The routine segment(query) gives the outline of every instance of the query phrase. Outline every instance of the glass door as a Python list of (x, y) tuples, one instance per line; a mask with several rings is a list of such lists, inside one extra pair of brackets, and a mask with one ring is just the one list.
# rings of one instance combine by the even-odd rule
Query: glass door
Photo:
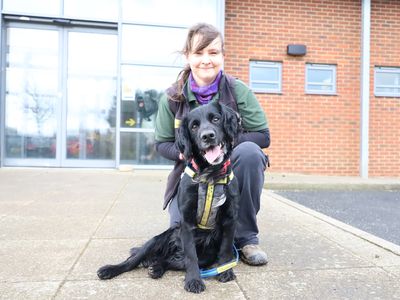
[(96, 30), (85, 28), (67, 28), (51, 26), (31, 27), (9, 24), (7, 33), (5, 112), (5, 151), (4, 164), (14, 166), (40, 166), (115, 167), (116, 101), (117, 63), (117, 38), (116, 31)]
[(113, 34), (79, 31), (67, 31), (68, 44), (67, 67), (66, 76), (67, 80), (66, 87), (66, 106), (64, 111), (66, 120), (64, 153), (63, 153), (62, 165), (69, 166), (115, 167), (116, 115), (117, 64), (117, 36)]

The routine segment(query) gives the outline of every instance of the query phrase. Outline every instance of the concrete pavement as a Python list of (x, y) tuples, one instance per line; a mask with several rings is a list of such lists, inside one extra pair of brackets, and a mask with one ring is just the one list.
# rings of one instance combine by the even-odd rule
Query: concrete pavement
[[(259, 220), (261, 246), (269, 253), (270, 263), (262, 267), (249, 267), (241, 262), (235, 269), (237, 277), (235, 281), (223, 284), (213, 279), (206, 280), (207, 291), (199, 295), (193, 295), (183, 291), (183, 272), (167, 272), (161, 280), (151, 280), (144, 269), (135, 270), (108, 281), (97, 280), (96, 271), (100, 265), (119, 262), (127, 257), (130, 246), (139, 245), (152, 236), (164, 230), (169, 222), (167, 212), (161, 210), (162, 197), (168, 171), (141, 171), (121, 172), (117, 170), (42, 169), (0, 168), (0, 299), (339, 299), (400, 299), (400, 247), (380, 239), (311, 210), (277, 195), (270, 190), (264, 190)], [(277, 176), (275, 182), (288, 185), (318, 182), (322, 178), (269, 174), (266, 179), (273, 186), (273, 176)], [(338, 180), (324, 178), (325, 185), (336, 184)], [(382, 187), (389, 182), (378, 180)], [(366, 188), (373, 181), (364, 182)], [(397, 184), (396, 178), (389, 184)]]

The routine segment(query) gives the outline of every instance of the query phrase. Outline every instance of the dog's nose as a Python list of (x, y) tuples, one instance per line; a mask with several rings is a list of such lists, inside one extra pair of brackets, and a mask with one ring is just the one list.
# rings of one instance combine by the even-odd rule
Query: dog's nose
[(209, 142), (215, 140), (215, 132), (211, 130), (207, 130), (202, 132), (200, 137), (203, 142)]

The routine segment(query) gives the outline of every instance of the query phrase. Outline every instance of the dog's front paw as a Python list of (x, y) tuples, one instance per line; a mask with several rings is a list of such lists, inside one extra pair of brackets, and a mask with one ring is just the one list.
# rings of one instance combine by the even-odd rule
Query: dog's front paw
[(192, 279), (188, 280), (185, 280), (185, 290), (194, 293), (199, 293), (203, 292), (206, 288), (206, 287), (202, 280), (200, 279)]
[(117, 267), (112, 265), (106, 265), (102, 267), (97, 271), (97, 276), (101, 279), (103, 280), (110, 279), (120, 274)]
[(230, 269), (218, 275), (218, 281), (226, 283), (224, 282), (226, 282), (234, 280), (236, 277), (232, 269)]

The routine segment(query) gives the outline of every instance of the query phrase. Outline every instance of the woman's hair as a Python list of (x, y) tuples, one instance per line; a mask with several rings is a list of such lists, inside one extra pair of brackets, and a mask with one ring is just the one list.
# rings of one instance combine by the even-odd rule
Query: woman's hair
[[(180, 54), (187, 55), (191, 53), (203, 50), (205, 48), (210, 45), (212, 41), (219, 37), (221, 41), (222, 53), (224, 53), (224, 44), (222, 36), (218, 29), (212, 25), (205, 23), (198, 23), (193, 26), (189, 29), (185, 44)], [(183, 87), (189, 76), (191, 71), (189, 64), (187, 64), (181, 71), (178, 75), (176, 83), (176, 94), (172, 96), (172, 100), (183, 101)], [(198, 36), (198, 41), (196, 45), (193, 45), (193, 41), (196, 36)], [(197, 46), (194, 48), (192, 47)]]

